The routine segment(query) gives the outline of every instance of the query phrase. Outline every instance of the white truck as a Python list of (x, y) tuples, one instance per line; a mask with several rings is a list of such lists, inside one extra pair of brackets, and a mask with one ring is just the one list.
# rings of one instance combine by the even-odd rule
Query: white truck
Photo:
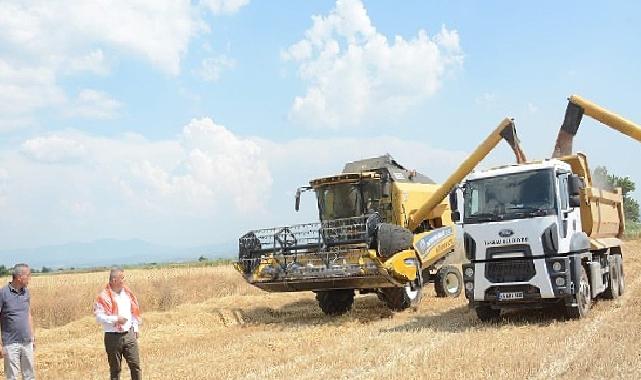
[(616, 298), (625, 291), (621, 240), (624, 230), (623, 200), (621, 190), (607, 191), (593, 187), (591, 174), (584, 154), (572, 154), (572, 139), (578, 129), (582, 116), (586, 114), (641, 142), (641, 128), (577, 96), (572, 96), (570, 100), (552, 159), (500, 167), (472, 174), (461, 184), (463, 207), (459, 211), (457, 190), (449, 194), (453, 220), (458, 221), (462, 229), (465, 254), (469, 262), (463, 265), (465, 295), (480, 320), (487, 321), (499, 318), (502, 309), (540, 307), (553, 304), (562, 307), (569, 318), (581, 318), (588, 314), (593, 299), (597, 297)]

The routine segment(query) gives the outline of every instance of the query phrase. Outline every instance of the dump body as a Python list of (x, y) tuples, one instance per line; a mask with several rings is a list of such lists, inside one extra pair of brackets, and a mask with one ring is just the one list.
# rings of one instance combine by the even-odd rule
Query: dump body
[(617, 239), (623, 237), (625, 226), (622, 191), (618, 188), (611, 191), (594, 187), (585, 154), (577, 154), (559, 158), (570, 165), (573, 173), (579, 176), (583, 181), (585, 186), (580, 193), (580, 211), (582, 228), (591, 241), (593, 248), (600, 248), (615, 246), (619, 244)]

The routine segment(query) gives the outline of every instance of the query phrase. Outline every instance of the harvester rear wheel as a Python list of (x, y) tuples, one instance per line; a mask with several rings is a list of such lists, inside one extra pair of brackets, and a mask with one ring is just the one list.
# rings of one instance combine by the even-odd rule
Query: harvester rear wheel
[(410, 230), (394, 224), (382, 223), (378, 225), (376, 236), (377, 234), (378, 245), (377, 243), (378, 252), (381, 257), (386, 259), (401, 251), (411, 248), (413, 243), (413, 238), (414, 236)]
[(322, 311), (327, 315), (332, 316), (336, 316), (344, 314), (352, 308), (354, 301), (355, 293), (353, 289), (341, 289), (339, 290), (333, 290), (316, 292), (316, 298)]
[(572, 300), (575, 305), (566, 305), (565, 309), (565, 313), (568, 318), (577, 319), (583, 318), (588, 314), (592, 304), (591, 293), (591, 289), (587, 274), (585, 267), (581, 266), (580, 283), (579, 281), (576, 297)]
[(440, 268), (436, 273), (434, 286), (437, 297), (444, 297), (455, 298), (459, 296), (462, 290), (463, 284), (462, 274), (458, 268), (454, 266), (448, 265)]

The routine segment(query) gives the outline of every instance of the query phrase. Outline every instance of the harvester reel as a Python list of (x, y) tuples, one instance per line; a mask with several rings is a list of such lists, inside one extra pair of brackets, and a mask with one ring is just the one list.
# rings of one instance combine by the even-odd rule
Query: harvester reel
[(412, 248), (414, 234), (410, 230), (394, 224), (384, 223), (379, 223), (377, 230), (377, 249), (378, 253), (382, 258), (386, 259), (403, 250)]
[(295, 236), (288, 227), (284, 227), (279, 230), (274, 236), (275, 240), (280, 246), (282, 251), (297, 244), (297, 240)]

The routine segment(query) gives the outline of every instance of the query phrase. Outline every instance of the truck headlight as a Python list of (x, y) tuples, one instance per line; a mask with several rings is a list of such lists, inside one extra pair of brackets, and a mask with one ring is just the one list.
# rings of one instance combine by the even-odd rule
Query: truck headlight
[(464, 275), (467, 277), (472, 278), (474, 274), (474, 272), (473, 268), (469, 267), (464, 270)]
[(472, 291), (474, 287), (473, 283), (471, 282), (466, 282), (465, 285), (465, 289), (469, 291)]
[(566, 281), (565, 282), (565, 278), (561, 277), (557, 277), (555, 281), (556, 285), (560, 287), (565, 285)]
[(561, 271), (562, 267), (562, 265), (561, 263), (557, 261), (552, 264), (552, 269), (556, 272), (557, 272)]

